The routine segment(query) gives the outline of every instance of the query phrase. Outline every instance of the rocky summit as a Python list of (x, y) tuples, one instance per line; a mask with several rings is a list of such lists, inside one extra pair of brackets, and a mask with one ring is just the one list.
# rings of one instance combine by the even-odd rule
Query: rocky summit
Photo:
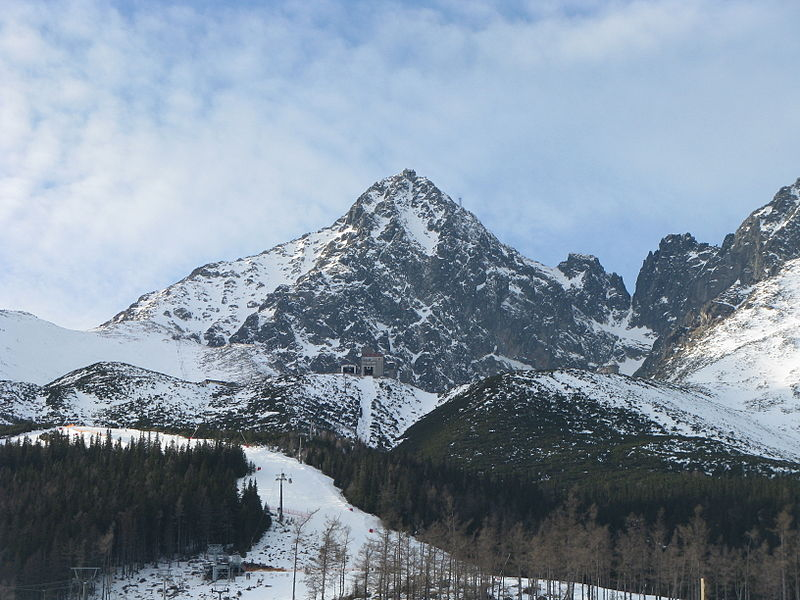
[(245, 344), (259, 347), (269, 354), (269, 367), (279, 373), (337, 372), (342, 364), (355, 362), (363, 347), (384, 354), (400, 380), (434, 392), (487, 375), (516, 368), (597, 367), (612, 362), (631, 372), (642, 362), (653, 340), (647, 327), (631, 327), (631, 300), (619, 275), (607, 273), (595, 257), (572, 254), (554, 269), (529, 259), (499, 241), (480, 222), (427, 179), (409, 170), (375, 183), (360, 196), (346, 214), (330, 226), (252, 257), (204, 265), (170, 287), (144, 296), (105, 326), (133, 321), (155, 322), (168, 328), (173, 335), (213, 347)]

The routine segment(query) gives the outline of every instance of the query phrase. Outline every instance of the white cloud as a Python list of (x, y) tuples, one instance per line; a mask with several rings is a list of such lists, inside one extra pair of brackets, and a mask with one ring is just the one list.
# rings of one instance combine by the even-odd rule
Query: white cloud
[(0, 16), (0, 306), (30, 310), (65, 325), (88, 326), (108, 318), (144, 292), (168, 284), (203, 262), (249, 254), (331, 222), (374, 180), (410, 166), (427, 175), (481, 217), (502, 238), (538, 260), (555, 263), (569, 251), (590, 251), (629, 280), (643, 257), (668, 231), (689, 229), (714, 242), (780, 186), (797, 177), (800, 86), (794, 74), (800, 47), (793, 29), (800, 11), (793, 3), (657, 0), (633, 2), (521, 2), (505, 4), (443, 1), (425, 6), (405, 3), (283, 2), (266, 5), (130, 3), (117, 6), (86, 0), (63, 4), (10, 2)]

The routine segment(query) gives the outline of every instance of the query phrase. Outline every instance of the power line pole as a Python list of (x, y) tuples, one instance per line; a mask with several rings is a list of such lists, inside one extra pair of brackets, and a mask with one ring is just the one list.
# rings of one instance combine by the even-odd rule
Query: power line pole
[(278, 513), (279, 517), (279, 522), (283, 523), (283, 482), (286, 481), (291, 484), (292, 483), (291, 478), (287, 478), (285, 473), (281, 472), (280, 476), (276, 477), (276, 481), (280, 481), (279, 502), (279, 509)]

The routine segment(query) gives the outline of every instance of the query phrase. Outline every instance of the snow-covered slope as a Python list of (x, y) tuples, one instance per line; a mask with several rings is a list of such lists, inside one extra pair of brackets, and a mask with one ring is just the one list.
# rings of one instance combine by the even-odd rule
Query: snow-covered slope
[(493, 377), (452, 391), (442, 404), (408, 429), (400, 447), (427, 456), (462, 462), (474, 468), (534, 473), (541, 477), (560, 475), (579, 476), (583, 473), (617, 473), (627, 469), (664, 470), (689, 468), (711, 471), (746, 468), (782, 470), (800, 461), (800, 431), (778, 431), (754, 418), (750, 411), (732, 409), (710, 392), (699, 387), (652, 382), (619, 375), (569, 370), (546, 372), (518, 372)]
[(389, 448), (408, 426), (436, 406), (437, 396), (390, 379), (377, 379), (344, 375), (314, 375), (270, 377), (256, 384), (237, 384), (211, 380), (191, 382), (125, 364), (103, 362), (73, 371), (43, 386), (0, 380), (0, 421), (13, 422), (23, 419), (44, 423), (77, 423), (102, 426), (154, 426), (180, 428), (193, 428), (200, 425), (222, 428), (282, 431), (330, 431), (347, 438), (358, 438), (375, 448)]
[(201, 381), (207, 378), (241, 381), (253, 381), (277, 373), (268, 366), (269, 359), (265, 349), (234, 344), (221, 348), (212, 348), (176, 336), (164, 327), (148, 321), (137, 321), (115, 324), (87, 331), (69, 330), (22, 312), (0, 310), (0, 379), (28, 382), (43, 385), (68, 372), (101, 361), (123, 362), (190, 381)]
[(779, 459), (800, 460), (800, 429), (784, 434), (773, 430), (770, 424), (755, 419), (745, 410), (730, 410), (724, 399), (700, 386), (668, 384), (619, 375), (570, 370), (545, 373), (532, 373), (513, 375), (514, 385), (533, 394), (559, 395), (565, 397), (581, 395), (590, 398), (608, 415), (620, 410), (640, 415), (650, 422), (650, 432), (692, 437), (702, 437), (722, 442), (736, 451)]
[(753, 420), (800, 438), (800, 258), (787, 263), (780, 274), (752, 286), (743, 303), (726, 318), (712, 321), (706, 326), (699, 328), (684, 340), (663, 363), (659, 374), (673, 381), (701, 384), (715, 391), (719, 400), (731, 408), (748, 412)]
[(163, 290), (146, 294), (127, 310), (115, 316), (109, 324), (133, 321), (149, 321), (162, 325), (171, 332), (213, 346), (223, 345), (240, 329), (247, 317), (254, 313), (270, 294), (280, 286), (292, 285), (318, 265), (324, 254), (344, 250), (352, 227), (335, 225), (278, 246), (260, 254), (228, 262), (212, 263), (196, 269), (184, 279)]
[[(350, 505), (331, 479), (317, 470), (294, 459), (263, 447), (251, 446), (243, 448), (248, 460), (256, 466), (257, 472), (241, 481), (254, 480), (262, 498), (274, 511), (278, 505), (278, 485), (275, 477), (284, 472), (292, 481), (284, 485), (284, 510), (288, 523), (281, 525), (273, 514), (274, 524), (255, 545), (246, 557), (247, 562), (262, 566), (254, 569), (250, 579), (240, 576), (236, 580), (224, 582), (229, 591), (222, 596), (247, 600), (286, 600), (292, 598), (293, 552), (294, 539), (290, 522), (311, 515), (303, 531), (304, 535), (299, 555), (299, 568), (296, 579), (298, 599), (307, 597), (306, 579), (302, 570), (312, 553), (321, 532), (329, 520), (338, 519), (342, 526), (349, 527), (351, 562), (368, 539), (377, 540), (383, 525), (378, 518)], [(173, 562), (160, 568), (144, 568), (133, 577), (119, 577), (114, 583), (111, 596), (133, 600), (150, 600), (161, 595), (163, 584), (162, 576), (169, 566), (168, 597), (202, 600), (218, 598), (211, 583), (202, 579), (203, 557), (197, 557), (186, 562)], [(106, 429), (87, 427), (60, 428), (63, 432), (81, 436), (106, 435)], [(143, 432), (132, 429), (111, 429), (111, 435), (125, 443), (140, 436)], [(175, 443), (179, 446), (202, 442), (178, 436), (159, 434), (162, 444)]]
[[(452, 425), (449, 418), (423, 417), (441, 405), (435, 414), (445, 414), (467, 398), (481, 415), (472, 434), (460, 442), (467, 455), (496, 435), (503, 437), (504, 454), (511, 462), (529, 452), (531, 430), (521, 425), (527, 418), (539, 422), (561, 406), (579, 412), (566, 419), (558, 431), (558, 444), (568, 443), (572, 435), (609, 439), (630, 434), (665, 435), (711, 440), (733, 452), (781, 460), (800, 460), (800, 426), (775, 406), (760, 412), (751, 404), (737, 405), (726, 396), (702, 387), (670, 384), (577, 370), (507, 374), (457, 388), (441, 397), (391, 379), (339, 375), (272, 376), (252, 385), (210, 380), (191, 382), (124, 364), (101, 362), (73, 371), (43, 386), (0, 380), (0, 422), (11, 423), (26, 419), (41, 423), (76, 423), (99, 426), (162, 427), (193, 429), (199, 425), (240, 430), (331, 432), (346, 438), (357, 438), (376, 448), (391, 449), (410, 426), (416, 432), (419, 419), (436, 424), (432, 436)], [(484, 427), (504, 415), (511, 419), (509, 427), (493, 427), (487, 432)], [(509, 442), (522, 435), (518, 445)]]
[(636, 313), (633, 322), (645, 324), (662, 334), (639, 374), (663, 380), (703, 385), (717, 397), (719, 402), (734, 410), (747, 412), (755, 422), (796, 437), (800, 431), (800, 185), (800, 180), (781, 188), (770, 202), (751, 213), (719, 247), (699, 243), (689, 234), (665, 237), (658, 250), (647, 257), (639, 277), (633, 302)]

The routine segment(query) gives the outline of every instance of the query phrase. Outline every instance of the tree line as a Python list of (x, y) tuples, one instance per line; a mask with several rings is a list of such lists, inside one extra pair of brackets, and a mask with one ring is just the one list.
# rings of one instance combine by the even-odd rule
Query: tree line
[(246, 551), (270, 525), (270, 518), (251, 480), (240, 491), (236, 481), (252, 471), (240, 446), (219, 441), (189, 445), (163, 444), (158, 435), (143, 435), (125, 444), (109, 435), (88, 438), (53, 432), (36, 444), (28, 439), (0, 444), (0, 596), (4, 598), (40, 598), (51, 582), (49, 598), (63, 597), (72, 566), (98, 566), (105, 569), (118, 568), (125, 574), (161, 558), (185, 557), (206, 549), (207, 543), (222, 543)]
[[(330, 522), (325, 536), (311, 542), (319, 552), (307, 567), (309, 588), (315, 597), (329, 600), (348, 595), (384, 599), (513, 597), (521, 600), (524, 591), (579, 598), (605, 598), (608, 589), (624, 590), (632, 599), (637, 594), (697, 600), (699, 577), (707, 579), (708, 598), (747, 600), (800, 598), (800, 537), (797, 526), (800, 485), (793, 478), (692, 473), (622, 473), (610, 480), (587, 479), (576, 486), (558, 480), (534, 481), (521, 474), (478, 472), (396, 451), (382, 452), (329, 435), (305, 436), (301, 447), (298, 434), (246, 434), (246, 441), (274, 445), (331, 475), (353, 505), (380, 516), (388, 527), (402, 532), (381, 531), (364, 548), (355, 548), (345, 528)], [(221, 441), (185, 449), (159, 443), (156, 435), (142, 437), (125, 447), (108, 437), (74, 440), (55, 434), (43, 449), (22, 441), (0, 452), (0, 576), (6, 584), (36, 581), (38, 563), (62, 568), (93, 561), (132, 570), (160, 556), (187, 555), (203, 549), (208, 541), (229, 543), (245, 549), (255, 537), (265, 517), (254, 484), (237, 492), (235, 482), (249, 470), (241, 449)], [(3, 516), (10, 497), (16, 514), (25, 523), (27, 504), (47, 506), (31, 513), (36, 526), (26, 554), (24, 541), (5, 543), (18, 535)], [(41, 477), (28, 494), (14, 487)], [(58, 523), (54, 516), (69, 506), (67, 524)], [(241, 438), (244, 433), (215, 432), (220, 439)], [(16, 580), (3, 571), (12, 562)], [(94, 473), (94, 479), (81, 479), (81, 472)], [(30, 558), (41, 547), (43, 557)], [(74, 532), (90, 531), (84, 538)]]
[(505, 531), (490, 520), (473, 533), (451, 513), (450, 517), (414, 537), (407, 532), (379, 530), (360, 548), (353, 547), (350, 531), (337, 520), (329, 520), (315, 540), (309, 540), (315, 550), (305, 568), (310, 600), (370, 598), (374, 600), (466, 600), (552, 598), (600, 600), (633, 600), (645, 597), (699, 600), (701, 576), (705, 579), (707, 598), (717, 600), (795, 599), (800, 593), (800, 537), (787, 510), (781, 512), (770, 530), (764, 533), (777, 538), (771, 543), (758, 531), (751, 532), (749, 545), (737, 549), (710, 541), (708, 526), (698, 506), (690, 520), (669, 533), (661, 519), (651, 524), (638, 515), (629, 515), (623, 527), (615, 532), (598, 521), (595, 506), (582, 511), (576, 497), (571, 496), (542, 522), (535, 533), (518, 524)]
[[(352, 504), (381, 517), (388, 526), (431, 544), (423, 549), (407, 539), (403, 551), (394, 540), (394, 562), (385, 558), (391, 534), (381, 542), (383, 550), (360, 550), (381, 558), (361, 566), (363, 588), (377, 598), (484, 598), (494, 574), (518, 579), (517, 594), (537, 581), (546, 581), (544, 591), (569, 597), (601, 597), (609, 589), (666, 598), (699, 599), (699, 578), (706, 578), (707, 598), (744, 600), (800, 598), (800, 532), (796, 523), (800, 486), (793, 478), (690, 473), (638, 474), (635, 479), (600, 482), (590, 479), (582, 486), (561, 487), (557, 480), (534, 482), (520, 477), (471, 472), (445, 463), (436, 463), (395, 452), (379, 452), (349, 441), (324, 436), (304, 440), (303, 459), (332, 476)], [(285, 436), (278, 441), (288, 453), (300, 447), (296, 436)], [(557, 589), (558, 582), (574, 582), (578, 589)], [(501, 597), (499, 582), (494, 597)], [(320, 565), (311, 565), (312, 574)]]

